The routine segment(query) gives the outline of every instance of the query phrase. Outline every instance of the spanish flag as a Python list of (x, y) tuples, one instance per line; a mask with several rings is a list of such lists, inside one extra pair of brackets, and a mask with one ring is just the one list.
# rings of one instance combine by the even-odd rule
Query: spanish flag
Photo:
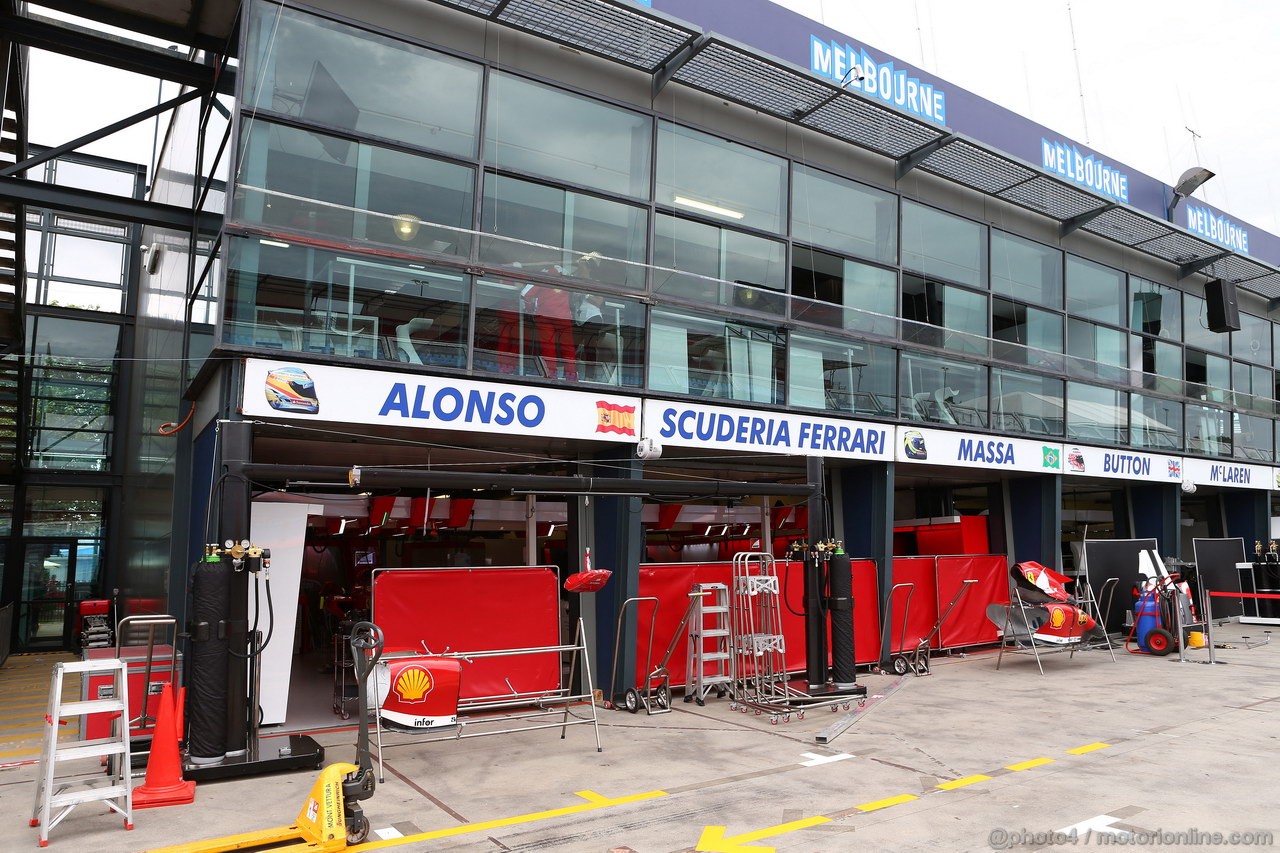
[(596, 433), (615, 433), (632, 436), (636, 436), (635, 427), (635, 406), (624, 406), (604, 401), (596, 401), (597, 417)]

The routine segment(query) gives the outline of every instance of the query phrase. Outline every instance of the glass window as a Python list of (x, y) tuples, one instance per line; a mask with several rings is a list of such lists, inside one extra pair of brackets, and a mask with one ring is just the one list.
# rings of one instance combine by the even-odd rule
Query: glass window
[(1127, 367), (1129, 360), (1129, 335), (1124, 331), (1068, 317), (1067, 353), (1071, 357), (1070, 372), (1119, 383), (1127, 383), (1129, 379)]
[(1126, 303), (1125, 275), (1121, 272), (1084, 259), (1068, 255), (1066, 263), (1066, 298), (1068, 314), (1113, 325), (1124, 324), (1124, 307)]
[(988, 368), (971, 362), (939, 358), (912, 352), (903, 352), (900, 357), (899, 402), (900, 417), (908, 420), (984, 428), (987, 424)]
[(1081, 442), (1109, 445), (1123, 445), (1128, 443), (1129, 429), (1129, 405), (1126, 392), (1110, 387), (1103, 387), (1074, 382), (1067, 382), (1067, 437)]
[(222, 336), (224, 343), (296, 352), (328, 354), (361, 359), (377, 359), (458, 368), (466, 366), (467, 319), (470, 288), (468, 278), (454, 269), (361, 256), (353, 252), (322, 251), (272, 240), (236, 237), (230, 239), (230, 259)]
[(1232, 352), (1237, 358), (1258, 364), (1270, 365), (1272, 361), (1272, 324), (1270, 320), (1241, 312), (1239, 316), (1241, 323), (1241, 329), (1230, 334)]
[(1235, 458), (1256, 462), (1268, 463), (1274, 461), (1274, 432), (1272, 419), (1242, 413), (1233, 415), (1234, 428), (1232, 451)]
[(934, 280), (904, 273), (902, 279), (902, 298), (903, 340), (962, 352), (986, 354), (989, 316), (988, 295)]
[(1228, 359), (1187, 348), (1185, 355), (1186, 396), (1196, 399), (1224, 402), (1228, 399), (1232, 383), (1231, 364)]
[(1000, 360), (1061, 370), (1063, 365), (1061, 354), (1063, 347), (1063, 316), (1006, 299), (992, 297), (992, 337), (995, 341), (994, 356)]
[(814, 250), (797, 246), (793, 250), (792, 283), (792, 314), (795, 319), (837, 328), (890, 337), (897, 336), (897, 277), (894, 271), (872, 266)]
[(891, 264), (897, 261), (897, 197), (893, 194), (812, 169), (798, 163), (793, 167), (792, 234), (794, 241), (817, 245), (845, 254)]
[(1272, 411), (1273, 375), (1271, 369), (1240, 362), (1232, 362), (1233, 381), (1231, 398), (1235, 406), (1260, 411)]
[(1061, 308), (1063, 296), (1063, 252), (1003, 232), (991, 231), (991, 288), (993, 292), (1048, 308)]
[(105, 489), (83, 486), (70, 487), (33, 485), (27, 487), (24, 511), (23, 534), (30, 537), (76, 537), (101, 538), (104, 533), (104, 523)]
[(473, 365), (477, 371), (630, 387), (641, 387), (644, 358), (645, 306), (638, 301), (599, 293), (514, 281), (478, 280), (476, 300), (476, 335)]
[(986, 226), (903, 199), (902, 207), (902, 266), (923, 273), (928, 276), (983, 287), (987, 286), (986, 251)]
[(101, 471), (109, 469), (111, 453), (110, 441), (113, 429), (112, 396), (119, 345), (120, 328), (116, 325), (51, 317), (29, 318), (32, 367), (28, 401), (31, 429), (28, 463), (31, 467)]
[(1232, 418), (1230, 413), (1215, 407), (1192, 404), (1186, 404), (1186, 446), (1188, 451), (1214, 456), (1232, 457)]
[[(573, 274), (639, 289), (644, 286), (644, 261), (647, 218), (642, 208), (499, 175), (486, 174), (482, 231), (496, 236), (482, 239), (481, 256), (486, 261), (557, 274)], [(583, 256), (593, 253), (602, 259), (580, 266)]]
[(58, 159), (53, 166), (54, 175), (53, 182), (59, 185), (72, 187), (130, 198), (135, 196), (138, 181), (136, 173), (63, 159)]
[(1166, 451), (1182, 450), (1183, 421), (1181, 404), (1175, 401), (1138, 394), (1131, 394), (1131, 442), (1134, 447)]
[(652, 123), (649, 117), (497, 71), (490, 76), (484, 159), (499, 168), (536, 174), (635, 198), (648, 198)]
[(659, 205), (667, 206), (745, 227), (780, 233), (784, 230), (787, 174), (787, 162), (778, 157), (662, 120), (659, 124), (657, 157), (656, 200)]
[[(369, 145), (345, 142), (332, 137), (262, 121), (253, 122), (245, 145), (244, 160), (233, 216), (249, 221), (323, 234), (345, 240), (365, 240), (424, 251), (463, 255), (469, 254), (474, 170), (468, 167)], [(340, 160), (334, 158), (330, 143), (340, 143), (348, 149)]]
[(1182, 295), (1180, 291), (1136, 276), (1130, 276), (1131, 302), (1130, 330), (1148, 335), (1169, 339), (1178, 339), (1182, 328)]
[(890, 348), (861, 343), (854, 344), (802, 335), (792, 335), (788, 345), (788, 404), (792, 406), (887, 418), (896, 417), (896, 351)]
[(1208, 327), (1207, 304), (1205, 298), (1189, 294), (1183, 294), (1184, 303), (1183, 326), (1183, 343), (1189, 346), (1224, 355), (1228, 354), (1231, 335), (1209, 331)]
[(1035, 435), (1062, 436), (1064, 429), (1063, 404), (1064, 382), (1059, 378), (1039, 376), (1000, 369), (992, 369), (992, 427), (1001, 431)]
[(764, 291), (783, 291), (786, 277), (785, 245), (779, 242), (715, 226), (658, 213), (655, 224), (654, 264), (655, 268), (654, 290), (662, 294), (719, 305), (730, 305), (781, 314), (783, 310), (782, 298)]
[(655, 310), (651, 324), (649, 386), (650, 390), (780, 405), (784, 403), (782, 375), (784, 367), (784, 344), (781, 333), (776, 330), (730, 321), (706, 319)]
[[(400, 141), (461, 156), (475, 156), (482, 73), (481, 66), (292, 9), (258, 2), (249, 27), (249, 42), (240, 74), (244, 82), (244, 107), (279, 112), (309, 123)], [(347, 143), (326, 140), (326, 150), (337, 162), (345, 162), (351, 148)]]
[(56, 277), (108, 283), (119, 287), (123, 278), (125, 251), (126, 247), (123, 243), (62, 234), (52, 234), (52, 275)]
[(1131, 366), (1136, 370), (1141, 369), (1143, 388), (1179, 395), (1183, 393), (1183, 377), (1184, 367), (1182, 347), (1166, 340), (1133, 334), (1130, 338), (1131, 352)]

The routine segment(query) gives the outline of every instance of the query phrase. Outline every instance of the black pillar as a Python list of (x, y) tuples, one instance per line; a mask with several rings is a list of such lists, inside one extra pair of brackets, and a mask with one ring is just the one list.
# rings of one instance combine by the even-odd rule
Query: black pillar
[(1013, 562), (1034, 561), (1057, 570), (1061, 565), (1061, 541), (1062, 492), (1060, 475), (1049, 474), (1014, 478), (1007, 481), (1007, 497), (1005, 513), (1010, 523), (1012, 542), (1011, 555)]
[(1254, 542), (1262, 542), (1265, 550), (1270, 539), (1269, 508), (1269, 493), (1264, 491), (1226, 489), (1221, 493), (1222, 513), (1226, 529), (1225, 536), (1230, 538), (1237, 537), (1244, 539), (1247, 553), (1253, 554)]
[[(839, 510), (837, 536), (843, 539), (846, 551), (851, 559), (869, 559), (875, 562), (878, 571), (877, 584), (880, 600), (884, 602), (893, 583), (892, 532), (894, 513), (894, 462), (856, 465), (840, 469), (835, 479)], [(854, 601), (855, 608), (875, 608), (879, 610), (879, 624), (883, 625), (887, 614), (878, 601)], [(888, 659), (887, 644), (879, 650), (880, 661)], [(881, 641), (887, 643), (889, 631), (882, 631)]]
[[(247, 700), (248, 682), (247, 654), (248, 650), (248, 571), (240, 570), (231, 572), (227, 612), (226, 635), (230, 656), (227, 667), (226, 724), (226, 748), (228, 756), (245, 753), (248, 734)], [(245, 421), (222, 422), (222, 477), (219, 490), (219, 545), (229, 540), (238, 542), (249, 538), (251, 490), (248, 480), (235, 472), (240, 464), (251, 461), (251, 425)], [(229, 560), (224, 558), (224, 565), (230, 568)]]
[(1180, 558), (1181, 543), (1180, 512), (1180, 484), (1144, 483), (1134, 483), (1128, 489), (1128, 502), (1133, 522), (1132, 539), (1156, 539), (1158, 547), (1158, 553), (1165, 557)]
[[(619, 693), (635, 683), (637, 677), (636, 642), (638, 621), (636, 605), (631, 605), (623, 615), (622, 606), (627, 599), (639, 596), (639, 566), (643, 556), (644, 534), (642, 523), (643, 500), (635, 496), (594, 496), (589, 497), (595, 543), (592, 553), (594, 567), (610, 569), (613, 574), (607, 587), (595, 597), (595, 668), (598, 675), (596, 682), (609, 700), (616, 698), (607, 694), (614, 685)], [(622, 449), (599, 454), (595, 458), (603, 467), (597, 473), (602, 476), (639, 478), (643, 476), (642, 462), (632, 455), (630, 445)], [(619, 617), (624, 615), (619, 648), (615, 650)], [(616, 685), (608, 683), (615, 676), (611, 668), (616, 656)], [(663, 651), (654, 650), (655, 662)], [(647, 620), (650, 614), (647, 608), (642, 615)]]
[(827, 669), (827, 633), (826, 614), (824, 605), (826, 561), (814, 549), (829, 537), (824, 472), (824, 461), (821, 457), (809, 456), (806, 461), (808, 483), (816, 488), (807, 501), (808, 515), (808, 547), (804, 564), (804, 582), (803, 586), (806, 648), (806, 680), (812, 690), (825, 685)]

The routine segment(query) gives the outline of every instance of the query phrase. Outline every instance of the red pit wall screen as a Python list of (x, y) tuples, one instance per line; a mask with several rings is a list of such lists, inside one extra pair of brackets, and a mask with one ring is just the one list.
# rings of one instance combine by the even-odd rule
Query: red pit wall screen
[(1004, 555), (937, 557), (938, 604), (944, 610), (950, 604), (965, 579), (976, 579), (977, 583), (971, 585), (941, 628), (941, 645), (945, 648), (994, 643), (998, 641), (998, 627), (986, 617), (986, 607), (992, 603), (1009, 604), (1008, 561)]
[[(471, 569), (383, 569), (374, 573), (371, 616), (384, 633), (387, 652), (408, 650), (424, 654), (424, 643), (432, 654), (558, 646), (560, 610), (556, 570), (550, 567), (490, 567)], [(554, 651), (543, 654), (501, 656), (462, 661), (461, 698), (465, 700), (482, 697), (544, 692), (560, 688), (560, 654)]]
[[(930, 644), (933, 649), (951, 648), (997, 642), (997, 628), (985, 615), (986, 606), (994, 602), (1008, 604), (1007, 559), (1003, 554), (942, 557), (896, 557), (893, 563), (893, 584), (914, 583), (908, 610), (906, 589), (899, 590), (893, 598), (889, 631), (890, 652), (913, 651), (922, 639), (930, 633), (955, 596), (965, 579), (977, 580), (960, 600)], [(903, 631), (904, 610), (907, 622)]]
[[(688, 606), (690, 589), (694, 583), (724, 583), (729, 590), (729, 598), (732, 606), (731, 562), (648, 564), (640, 566), (639, 596), (658, 598), (652, 650), (648, 648), (650, 618), (654, 611), (653, 602), (641, 602), (631, 607), (639, 607), (637, 635), (637, 686), (643, 686), (643, 677), (659, 665)], [(805, 623), (803, 612), (804, 565), (798, 561), (778, 561), (773, 565), (780, 580), (780, 612), (786, 649), (784, 660), (788, 672), (802, 672), (806, 669)], [(879, 658), (879, 628), (875, 563), (869, 560), (853, 560), (852, 565), (853, 577), (855, 654), (857, 663), (871, 663)], [(687, 679), (687, 636), (683, 632), (677, 640), (668, 664), (672, 686), (684, 686)]]

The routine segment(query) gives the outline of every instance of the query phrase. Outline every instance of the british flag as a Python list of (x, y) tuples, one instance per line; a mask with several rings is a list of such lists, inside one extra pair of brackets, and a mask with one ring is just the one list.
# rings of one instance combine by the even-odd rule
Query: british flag
[(1168, 474), (1169, 478), (1177, 478), (1181, 477), (1181, 467), (1180, 460), (1172, 459), (1168, 459)]

